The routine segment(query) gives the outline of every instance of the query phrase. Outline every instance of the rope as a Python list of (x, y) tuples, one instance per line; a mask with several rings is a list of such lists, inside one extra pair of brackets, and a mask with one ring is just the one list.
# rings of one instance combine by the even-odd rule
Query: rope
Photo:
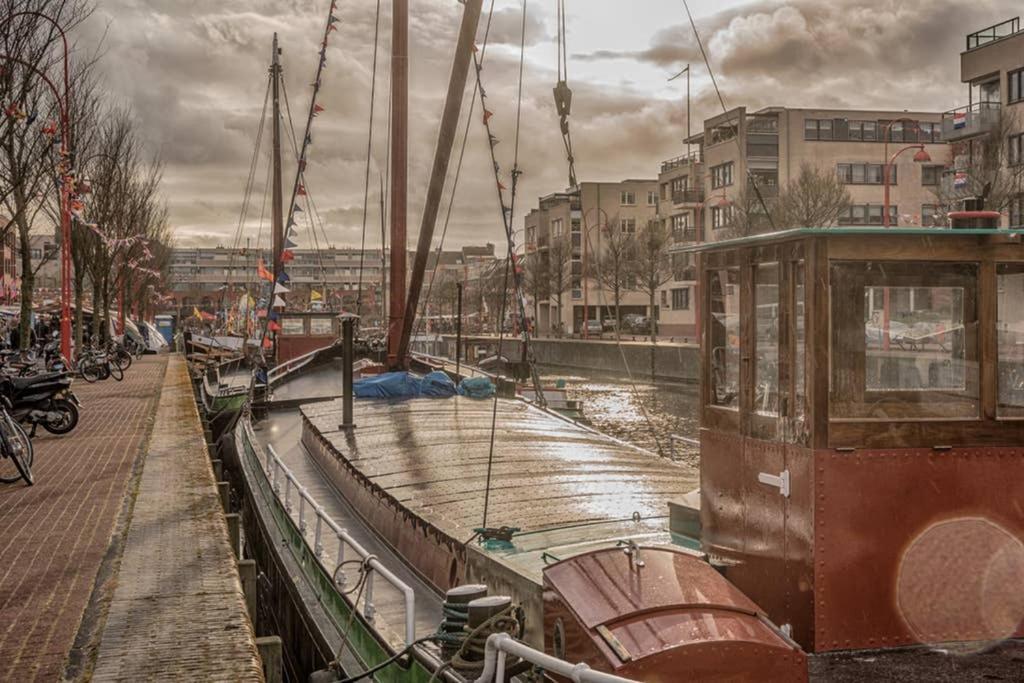
[(364, 258), (368, 209), (369, 184), (372, 155), (373, 127), (377, 73), (381, 1), (377, 0), (376, 9), (373, 58), (372, 63), (372, 70), (367, 149), (364, 184), (364, 197), (362, 217), (362, 227), (357, 290), (356, 309), (356, 315), (361, 317)]
[[(474, 680), (483, 672), (487, 638), (492, 634), (502, 632), (507, 633), (514, 638), (518, 637), (520, 632), (520, 623), (517, 617), (517, 608), (511, 604), (502, 611), (492, 616), (471, 631), (466, 627), (468, 632), (462, 645), (449, 662), (438, 668), (430, 678), (429, 683), (433, 683), (438, 680), (441, 674), (449, 668), (453, 668), (469, 680)], [(472, 655), (474, 659), (467, 659), (467, 655)]]

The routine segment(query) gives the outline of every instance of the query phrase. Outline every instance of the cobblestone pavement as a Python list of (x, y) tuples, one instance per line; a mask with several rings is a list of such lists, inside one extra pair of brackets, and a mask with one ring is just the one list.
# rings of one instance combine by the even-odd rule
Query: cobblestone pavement
[(77, 381), (73, 388), (84, 404), (79, 425), (69, 436), (52, 437), (41, 430), (35, 441), (34, 486), (0, 483), (0, 681), (55, 681), (61, 677), (104, 558), (111, 544), (134, 465), (150, 433), (168, 356), (148, 356), (135, 362), (120, 383), (110, 380), (93, 384)]
[(116, 586), (100, 641), (93, 681), (195, 680), (200, 681), (263, 681), (262, 671), (206, 447), (184, 360), (179, 355), (171, 357), (128, 531)]

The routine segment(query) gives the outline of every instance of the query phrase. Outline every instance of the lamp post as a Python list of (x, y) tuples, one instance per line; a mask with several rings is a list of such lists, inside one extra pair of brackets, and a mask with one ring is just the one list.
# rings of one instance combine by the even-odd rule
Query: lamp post
[(62, 237), (61, 250), (61, 320), (60, 333), (62, 354), (66, 359), (71, 359), (71, 317), (70, 310), (71, 288), (71, 251), (70, 247), (71, 233), (70, 200), (70, 166), (71, 144), (69, 119), (70, 95), (69, 47), (65, 31), (55, 19), (43, 13), (32, 11), (19, 11), (8, 15), (1, 24), (6, 25), (15, 18), (21, 16), (32, 16), (46, 21), (53, 25), (60, 36), (63, 44), (64, 95), (63, 104), (56, 88), (48, 78), (32, 65), (12, 57), (6, 58), (29, 69), (44, 79), (54, 93), (60, 114), (62, 134), (61, 155), (62, 162), (61, 177), (61, 233)]
[(897, 123), (909, 123), (912, 130), (918, 129), (918, 121), (905, 117), (887, 122), (882, 128), (884, 146), (883, 151), (884, 160), (883, 175), (884, 193), (882, 222), (885, 228), (890, 228), (890, 169), (899, 155), (910, 149), (916, 149), (920, 150), (914, 155), (914, 161), (918, 163), (926, 163), (932, 161), (923, 144), (913, 144), (901, 149), (889, 158), (888, 151), (888, 144), (892, 126)]
[[(606, 211), (599, 207), (592, 207), (582, 214), (582, 232), (581, 236), (582, 242), (582, 269), (583, 299), (583, 324), (581, 332), (583, 340), (589, 338), (587, 327), (589, 319), (588, 256), (589, 233), (592, 228), (601, 226), (601, 216), (603, 213), (604, 219), (604, 225), (608, 226), (608, 215)], [(592, 211), (596, 211), (598, 215), (598, 222), (593, 226), (588, 226), (587, 221), (587, 215)]]

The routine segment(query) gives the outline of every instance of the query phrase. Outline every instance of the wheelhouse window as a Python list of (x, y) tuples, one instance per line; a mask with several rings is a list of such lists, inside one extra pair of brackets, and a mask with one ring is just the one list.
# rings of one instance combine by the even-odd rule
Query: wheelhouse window
[(710, 405), (733, 410), (739, 410), (740, 329), (739, 324), (740, 305), (739, 294), (739, 270), (735, 268), (721, 268), (707, 271), (707, 280), (710, 308), (709, 312), (711, 364), (710, 373)]
[(998, 394), (997, 415), (1001, 417), (1024, 418), (1024, 263), (997, 264), (997, 312)]
[(966, 263), (904, 262), (835, 262), (831, 264), (831, 340), (830, 415), (832, 420), (880, 420), (975, 418), (979, 415), (978, 370), (977, 264)]
[(755, 357), (754, 398), (753, 409), (757, 414), (774, 416), (779, 414), (779, 288), (780, 280), (778, 263), (766, 263), (757, 265), (755, 272)]

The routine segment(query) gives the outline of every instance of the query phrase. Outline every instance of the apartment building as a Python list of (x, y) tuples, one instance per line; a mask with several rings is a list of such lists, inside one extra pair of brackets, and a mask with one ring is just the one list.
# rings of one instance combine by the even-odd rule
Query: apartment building
[[(872, 111), (770, 107), (752, 112), (740, 107), (704, 121), (703, 132), (687, 140), (691, 150), (687, 155), (663, 162), (658, 180), (659, 216), (672, 231), (677, 246), (735, 236), (740, 232), (786, 229), (763, 218), (755, 225), (737, 229), (738, 202), (746, 202), (748, 217), (758, 198), (751, 188), (754, 184), (768, 203), (808, 164), (822, 171), (835, 173), (848, 188), (852, 203), (836, 223), (843, 226), (883, 226), (885, 160), (894, 158), (890, 173), (889, 226), (898, 227), (944, 224), (945, 211), (939, 207), (938, 191), (951, 155), (942, 138), (942, 114), (934, 112)], [(660, 292), (662, 333), (687, 337), (696, 333), (695, 286), (696, 268), (685, 254), (673, 254), (673, 280)]]
[[(605, 277), (603, 282), (594, 274), (609, 250), (608, 241), (612, 232), (635, 234), (658, 215), (657, 181), (653, 179), (628, 179), (618, 182), (581, 182), (578, 193), (556, 193), (539, 198), (537, 207), (524, 217), (525, 248), (528, 259), (537, 259), (544, 271), (560, 259), (556, 253), (565, 246), (568, 250), (566, 288), (563, 292), (551, 291), (549, 296), (536, 300), (529, 288), (527, 293), (528, 305), (534, 310), (537, 331), (542, 335), (560, 331), (567, 333), (582, 333), (584, 320), (601, 320), (614, 317), (614, 297)], [(622, 292), (619, 305), (620, 314), (657, 315), (657, 310), (651, 313), (647, 295), (633, 289)]]
[[(952, 166), (942, 180), (946, 194), (952, 196), (976, 196), (983, 193), (986, 186), (991, 189), (984, 208), (1003, 212), (1002, 226), (1024, 227), (1024, 106), (1017, 106), (1024, 102), (1024, 36), (1019, 16), (967, 35), (965, 51), (961, 53), (961, 81), (967, 85), (967, 103), (943, 114), (942, 123), (943, 139), (950, 143), (952, 150)], [(986, 148), (1001, 152), (997, 170), (981, 162)], [(998, 141), (989, 140), (994, 135), (999, 136)]]

